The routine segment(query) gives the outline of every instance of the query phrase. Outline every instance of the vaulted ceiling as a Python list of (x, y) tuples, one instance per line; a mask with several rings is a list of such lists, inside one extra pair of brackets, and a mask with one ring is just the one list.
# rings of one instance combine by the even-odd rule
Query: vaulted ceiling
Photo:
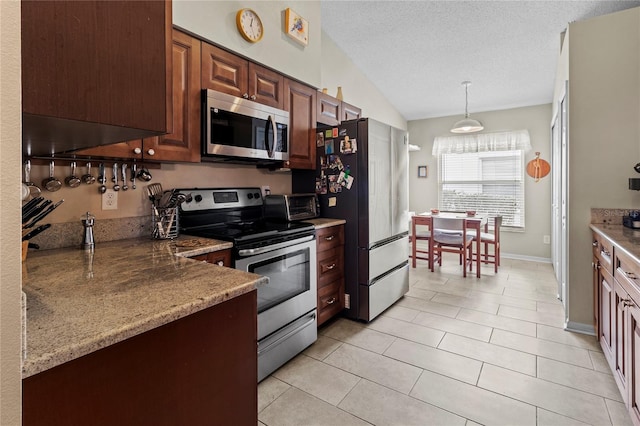
[(569, 23), (638, 6), (639, 1), (378, 1), (321, 0), (322, 29), (353, 61), (407, 120), (464, 114), (465, 92), (461, 82), (469, 79), (469, 113), (551, 103), (552, 99), (557, 60), (560, 47), (560, 36)]

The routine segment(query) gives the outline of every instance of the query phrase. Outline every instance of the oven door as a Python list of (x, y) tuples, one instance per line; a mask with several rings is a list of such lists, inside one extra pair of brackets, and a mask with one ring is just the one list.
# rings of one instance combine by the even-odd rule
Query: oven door
[(262, 339), (315, 309), (317, 304), (317, 286), (316, 241), (314, 240), (301, 242), (290, 241), (291, 245), (281, 247), (271, 251), (237, 259), (235, 263), (237, 269), (268, 277), (269, 283), (258, 288), (258, 340)]

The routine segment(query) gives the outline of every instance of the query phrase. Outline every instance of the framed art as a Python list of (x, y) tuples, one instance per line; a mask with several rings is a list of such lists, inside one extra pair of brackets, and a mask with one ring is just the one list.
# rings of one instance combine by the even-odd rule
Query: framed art
[(308, 46), (308, 21), (299, 15), (294, 11), (290, 8), (285, 9), (285, 26), (284, 30), (287, 35), (304, 46)]
[(427, 178), (427, 166), (425, 165), (423, 166), (418, 166), (418, 177), (421, 178)]

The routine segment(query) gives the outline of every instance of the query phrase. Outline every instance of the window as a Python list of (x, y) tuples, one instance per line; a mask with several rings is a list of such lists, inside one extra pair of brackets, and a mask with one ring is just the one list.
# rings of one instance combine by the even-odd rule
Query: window
[(475, 210), (481, 215), (492, 216), (503, 215), (503, 226), (518, 228), (524, 228), (525, 224), (524, 191), (524, 151), (520, 149), (515, 150), (449, 153), (440, 153), (439, 158), (439, 209), (445, 211), (449, 210), (456, 211)]

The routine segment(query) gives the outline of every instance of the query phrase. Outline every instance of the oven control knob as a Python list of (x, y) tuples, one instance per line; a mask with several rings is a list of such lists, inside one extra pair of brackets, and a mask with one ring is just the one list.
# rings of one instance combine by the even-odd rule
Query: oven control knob
[(253, 195), (252, 193), (248, 193), (247, 197), (249, 198), (247, 199), (253, 199)]
[(256, 192), (255, 194), (254, 192), (254, 198), (259, 199), (260, 199), (260, 193)]
[(194, 198), (196, 202), (201, 202), (203, 198), (202, 195), (199, 194), (194, 197)]

